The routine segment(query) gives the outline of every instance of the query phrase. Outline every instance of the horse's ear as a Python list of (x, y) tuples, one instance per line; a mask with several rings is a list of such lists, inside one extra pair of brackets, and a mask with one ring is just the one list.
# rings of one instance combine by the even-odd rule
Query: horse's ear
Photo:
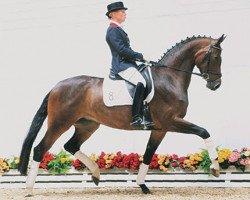
[(224, 34), (219, 38), (218, 39), (215, 46), (219, 46), (224, 40), (226, 37)]

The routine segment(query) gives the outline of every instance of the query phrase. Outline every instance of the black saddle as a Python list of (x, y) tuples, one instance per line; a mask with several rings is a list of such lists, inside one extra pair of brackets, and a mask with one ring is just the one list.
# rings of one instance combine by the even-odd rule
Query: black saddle
[[(147, 65), (143, 64), (142, 64), (138, 66), (138, 70), (144, 78), (146, 82), (145, 99), (148, 95), (152, 90), (152, 82), (150, 76), (149, 70)], [(125, 80), (129, 93), (132, 98), (133, 98), (136, 87), (137, 86), (133, 84), (126, 80)], [(116, 74), (112, 72), (114, 71), (110, 70), (109, 78), (112, 80), (124, 80), (122, 77), (117, 74)]]

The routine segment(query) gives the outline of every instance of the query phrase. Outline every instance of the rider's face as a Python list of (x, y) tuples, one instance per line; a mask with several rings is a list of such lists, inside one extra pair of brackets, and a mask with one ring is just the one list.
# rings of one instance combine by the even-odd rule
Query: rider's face
[(121, 24), (122, 23), (125, 21), (126, 17), (126, 10), (124, 9), (120, 10), (114, 11), (111, 13), (111, 17), (113, 21), (114, 20)]

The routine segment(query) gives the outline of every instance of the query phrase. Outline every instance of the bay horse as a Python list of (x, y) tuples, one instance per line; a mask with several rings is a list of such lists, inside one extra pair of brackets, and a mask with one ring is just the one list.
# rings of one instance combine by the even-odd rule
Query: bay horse
[[(51, 147), (59, 137), (71, 127), (75, 126), (75, 131), (72, 137), (64, 146), (65, 150), (69, 152), (84, 163), (89, 168), (92, 173), (92, 179), (96, 185), (100, 182), (100, 171), (96, 163), (92, 160), (80, 150), (81, 145), (98, 129), (101, 124), (114, 128), (128, 130), (136, 130), (130, 126), (131, 118), (131, 106), (123, 106), (105, 107), (103, 100), (103, 78), (93, 77), (83, 75), (67, 79), (60, 82), (47, 94), (33, 119), (31, 126), (25, 139), (22, 148), (20, 158), (19, 170), (22, 175), (26, 175), (32, 146), (45, 119), (48, 115), (48, 126), (44, 137), (34, 149), (33, 161), (26, 182), (26, 188), (32, 190), (38, 171), (39, 164), (42, 160), (44, 155)], [(197, 66), (200, 72), (198, 75), (202, 76), (206, 81), (207, 88), (214, 90), (218, 89), (221, 84), (221, 53), (222, 49), (220, 45), (225, 38), (224, 33), (220, 38), (216, 39), (209, 37), (194, 36), (178, 43), (164, 54), (164, 55), (155, 65), (151, 66), (152, 73), (155, 89), (155, 94), (152, 100), (149, 104), (153, 121), (155, 125), (155, 130), (152, 130), (144, 155), (144, 159), (140, 167), (136, 181), (144, 193), (151, 193), (145, 183), (145, 177), (147, 173), (149, 164), (154, 154), (167, 132), (174, 132), (199, 135), (204, 140), (207, 147), (212, 164), (210, 167), (212, 174), (217, 177), (219, 176), (219, 166), (217, 158), (217, 153), (215, 149), (210, 135), (207, 130), (183, 119), (187, 113), (188, 101), (188, 90), (194, 67)]]

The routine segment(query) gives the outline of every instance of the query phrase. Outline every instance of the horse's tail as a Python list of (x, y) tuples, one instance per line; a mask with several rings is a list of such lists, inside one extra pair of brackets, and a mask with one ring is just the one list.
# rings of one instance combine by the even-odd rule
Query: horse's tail
[(20, 157), (20, 161), (18, 167), (18, 169), (22, 175), (26, 175), (30, 156), (31, 149), (34, 142), (37, 136), (37, 135), (41, 128), (45, 119), (46, 119), (47, 115), (48, 115), (47, 110), (48, 102), (48, 98), (50, 93), (48, 93), (44, 99), (40, 107), (34, 117), (31, 125), (27, 135), (23, 143), (23, 144)]

